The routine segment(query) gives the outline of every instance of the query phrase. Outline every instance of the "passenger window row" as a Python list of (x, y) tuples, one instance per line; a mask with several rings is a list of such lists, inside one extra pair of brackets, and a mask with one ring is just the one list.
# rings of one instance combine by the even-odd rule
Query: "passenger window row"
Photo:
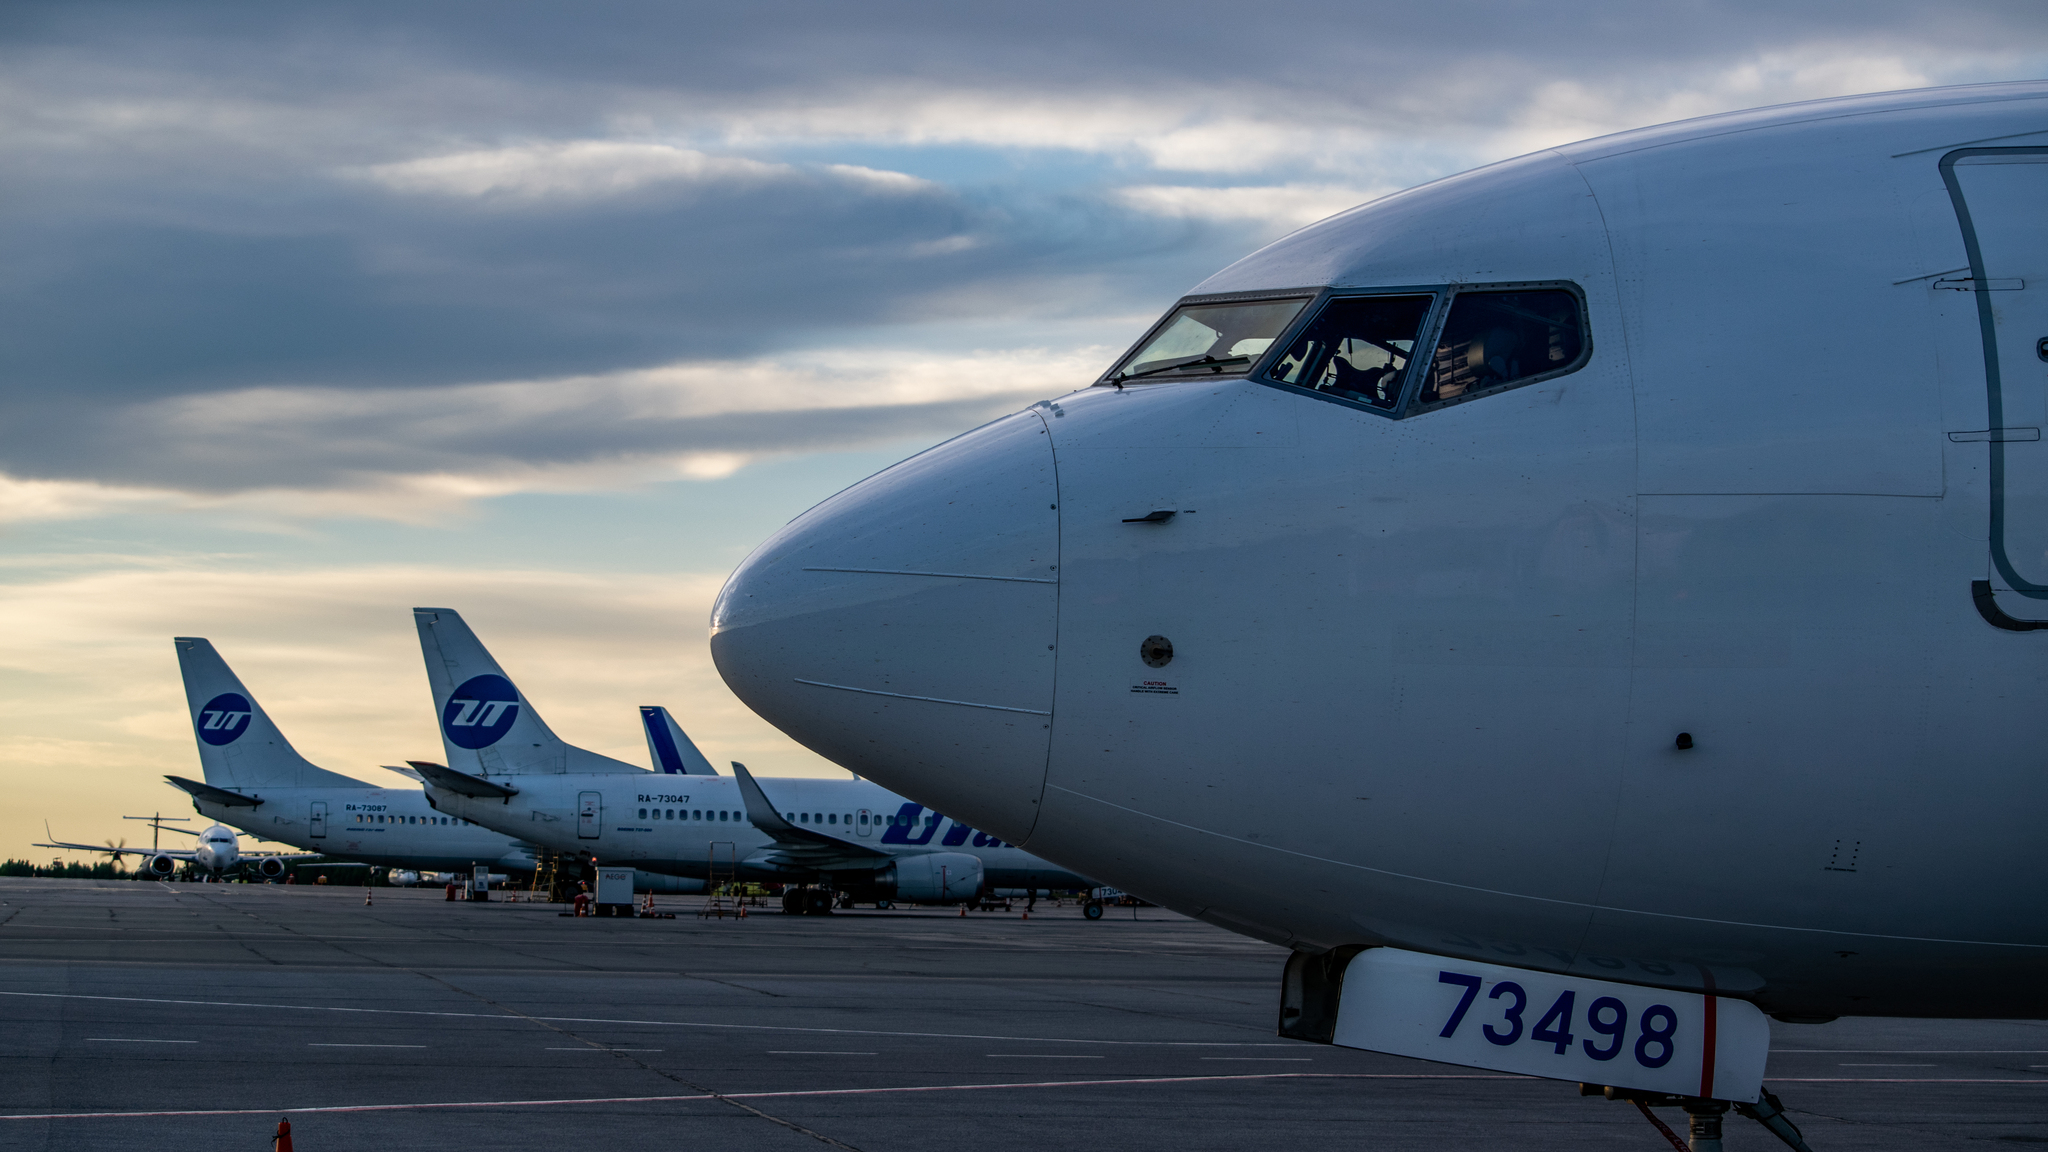
[(740, 812), (728, 810), (721, 811), (715, 810), (656, 809), (640, 808), (638, 812), (638, 818), (644, 820), (676, 820), (710, 822), (725, 822), (738, 821), (743, 818)]
[(427, 816), (427, 817), (410, 816), (359, 814), (354, 817), (355, 823), (437, 825), (444, 826), (457, 825), (468, 823), (455, 818)]
[[(1417, 343), (1427, 338), (1441, 292), (1330, 295), (1264, 372), (1264, 379), (1391, 414), (1415, 414), (1576, 369), (1584, 363), (1588, 349), (1584, 310), (1577, 292), (1567, 286), (1461, 287), (1451, 293), (1431, 354), (1417, 364)], [(1249, 371), (1293, 325), (1313, 297), (1193, 302), (1180, 306), (1102, 382), (1117, 385)]]
[[(742, 813), (729, 811), (638, 808), (638, 818), (643, 820), (734, 821), (742, 819)], [(784, 815), (792, 822), (806, 824), (853, 825), (856, 817), (851, 813), (790, 813)], [(866, 812), (861, 814), (861, 824), (870, 823)], [(884, 818), (876, 815), (872, 823), (881, 824)]]

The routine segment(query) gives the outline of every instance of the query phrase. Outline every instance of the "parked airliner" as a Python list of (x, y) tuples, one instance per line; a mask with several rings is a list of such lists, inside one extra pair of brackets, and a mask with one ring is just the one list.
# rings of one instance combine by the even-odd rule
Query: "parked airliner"
[(2020, 83), (1864, 96), (1720, 115), (1545, 150), (1383, 198), (1287, 236), (1198, 284), (1093, 384), (937, 446), (824, 501), (770, 538), (731, 577), (714, 606), (712, 650), (727, 684), (764, 717), (818, 753), (1044, 856), (1191, 915), (1292, 949), (1281, 1023), (1287, 1034), (1634, 1089), (1756, 1101), (1768, 1013), (1788, 1022), (1857, 1015), (2048, 1017), (2048, 873), (2038, 865), (2048, 789), (2048, 441), (2048, 83)]
[(855, 900), (952, 903), (975, 899), (986, 889), (1079, 888), (1090, 882), (977, 829), (861, 780), (757, 779), (736, 763), (734, 777), (717, 776), (691, 740), (662, 709), (642, 709), (655, 762), (674, 770), (657, 776), (566, 743), (554, 734), (457, 612), (444, 608), (418, 608), (415, 617), (449, 763), (414, 762), (437, 809), (549, 848), (592, 856), (604, 862), (702, 880), (714, 875), (819, 886), (820, 891)]
[(159, 829), (197, 836), (195, 846), (190, 849), (135, 848), (62, 842), (39, 842), (33, 846), (107, 854), (116, 859), (129, 855), (144, 857), (145, 868), (156, 877), (170, 877), (181, 863), (214, 879), (253, 862), (259, 875), (272, 879), (283, 876), (287, 870), (287, 862), (299, 857), (270, 854), (253, 860), (241, 855), (238, 839), (233, 829), (217, 823), (195, 833), (189, 829), (167, 828), (158, 822), (153, 825)]
[(315, 766), (298, 754), (207, 639), (183, 637), (175, 639), (205, 782), (172, 775), (165, 779), (190, 795), (199, 814), (279, 842), (364, 863), (421, 870), (466, 872), (475, 864), (528, 872), (534, 868), (533, 848), (501, 833), (434, 811), (418, 788), (383, 788)]

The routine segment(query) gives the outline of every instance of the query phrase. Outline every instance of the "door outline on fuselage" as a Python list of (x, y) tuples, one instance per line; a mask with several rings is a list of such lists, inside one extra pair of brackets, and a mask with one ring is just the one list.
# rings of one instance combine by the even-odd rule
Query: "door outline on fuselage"
[(857, 811), (856, 835), (864, 837), (871, 835), (872, 821), (872, 812), (868, 809), (862, 808)]
[(2006, 551), (2005, 439), (1998, 433), (2005, 428), (2005, 398), (1998, 347), (1998, 324), (1990, 294), (1987, 268), (1970, 208), (1954, 169), (1957, 161), (1982, 156), (2039, 156), (2048, 165), (2048, 146), (2020, 147), (1960, 148), (1943, 155), (1938, 167), (1956, 213), (1969, 262), (1984, 362), (1987, 410), (1990, 429), (1988, 479), (1989, 493), (1988, 542), (1993, 566), (2012, 592), (2032, 600), (2048, 600), (2048, 584), (2036, 584), (2021, 577)]
[(597, 839), (601, 837), (602, 806), (601, 793), (596, 791), (584, 791), (578, 793), (577, 820), (577, 834), (579, 839)]
[(310, 803), (309, 824), (309, 836), (313, 838), (323, 838), (327, 837), (328, 819), (328, 805), (326, 801), (315, 800)]

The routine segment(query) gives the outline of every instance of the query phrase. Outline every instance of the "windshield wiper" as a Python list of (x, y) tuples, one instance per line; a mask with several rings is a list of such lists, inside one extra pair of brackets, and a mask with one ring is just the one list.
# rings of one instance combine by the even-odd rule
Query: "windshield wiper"
[(1144, 377), (1160, 373), (1190, 368), (1239, 362), (1249, 362), (1252, 358), (1246, 354), (1219, 358), (1206, 354), (1199, 358), (1136, 372), (1119, 373), (1111, 378), (1111, 382), (1119, 384), (1126, 380)]

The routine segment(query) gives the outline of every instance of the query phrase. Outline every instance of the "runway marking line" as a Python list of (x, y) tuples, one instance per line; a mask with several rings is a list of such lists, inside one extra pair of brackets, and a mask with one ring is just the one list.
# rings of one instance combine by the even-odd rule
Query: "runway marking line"
[(1773, 1077), (1764, 1078), (1771, 1083), (1858, 1083), (1881, 1084), (2023, 1084), (2048, 1085), (2048, 1078), (1972, 1078), (1950, 1077), (1945, 1078), (1917, 1077)]
[(1541, 1078), (1509, 1074), (1340, 1074), (1284, 1072), (1272, 1073), (1030, 1082), (800, 1090), (524, 1100), (471, 1101), (237, 1109), (84, 1112), (35, 1114), (0, 1114), (0, 1120), (59, 1120), (113, 1118), (147, 1118), (373, 1112), (579, 1105), (657, 1103), (705, 1100), (743, 1100), (927, 1093), (940, 1092), (1141, 1085), (1285, 1079), (1450, 1080), (1537, 1080)]
[(173, 1044), (198, 1044), (197, 1040), (181, 1039), (120, 1038), (96, 1037), (88, 1037), (87, 1042), (113, 1042), (136, 1043)]
[(248, 1002), (228, 1002), (98, 995), (0, 991), (0, 996), (162, 1004), (190, 1006), (319, 1011), (361, 1014), (382, 1014), (444, 1018), (464, 1018), (503, 1021), (531, 1020), (555, 1023), (628, 1025), (743, 1031), (769, 1031), (837, 1035), (888, 1036), (928, 1039), (991, 1039), (1009, 1042), (1169, 1047), (1296, 1047), (1292, 1043), (1268, 1042), (1139, 1041), (891, 1031), (864, 1029), (736, 1024), (635, 1019), (513, 1015), (496, 1013), (392, 1009)]
[(310, 1047), (345, 1048), (386, 1048), (409, 1049), (426, 1049), (428, 1045), (418, 1044), (361, 1043), (313, 1042), (307, 1045)]
[[(376, 1112), (679, 1102), (698, 1100), (729, 1100), (904, 1094), (935, 1092), (1112, 1086), (1289, 1079), (1442, 1081), (1538, 1081), (1544, 1078), (1509, 1074), (1394, 1074), (1278, 1072), (1253, 1074), (1057, 1081), (996, 1084), (975, 1084), (675, 1095), (444, 1102), (239, 1109), (85, 1112), (30, 1114), (0, 1114), (0, 1120), (62, 1120)], [(2048, 1085), (2048, 1078), (2014, 1079), (1967, 1078), (1768, 1078), (1773, 1083), (1985, 1084), (2017, 1084)]]

